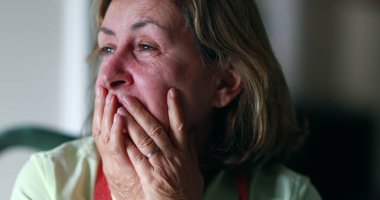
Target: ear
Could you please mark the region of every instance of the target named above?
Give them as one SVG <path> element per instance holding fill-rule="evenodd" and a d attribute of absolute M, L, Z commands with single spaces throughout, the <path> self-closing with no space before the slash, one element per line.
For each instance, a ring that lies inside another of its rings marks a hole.
<path fill-rule="evenodd" d="M 237 72 L 235 68 L 231 66 L 229 62 L 224 64 L 223 63 L 222 69 L 216 76 L 216 90 L 212 104 L 213 106 L 218 108 L 222 108 L 226 106 L 231 102 L 234 100 L 241 90 L 242 86 L 242 79 L 241 74 Z"/>

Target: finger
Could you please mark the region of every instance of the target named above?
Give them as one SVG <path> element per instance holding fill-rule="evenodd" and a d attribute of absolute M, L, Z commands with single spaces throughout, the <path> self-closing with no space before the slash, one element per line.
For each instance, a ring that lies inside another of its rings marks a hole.
<path fill-rule="evenodd" d="M 105 99 L 108 91 L 101 86 L 98 86 L 96 90 L 96 95 L 94 108 L 93 123 L 93 129 L 92 127 L 93 132 L 93 136 L 97 136 L 101 134 L 101 130 L 103 114 L 104 110 L 105 103 Z"/>
<path fill-rule="evenodd" d="M 127 113 L 126 118 L 127 127 L 129 135 L 134 144 L 143 155 L 147 156 L 152 152 L 160 148 L 156 145 L 154 140 L 147 134 L 145 132 L 140 126 L 133 118 L 130 114 Z"/>
<path fill-rule="evenodd" d="M 168 92 L 167 102 L 168 106 L 168 112 L 171 131 L 172 137 L 172 141 L 175 147 L 183 151 L 189 151 L 188 133 L 187 135 L 186 130 L 184 123 L 184 115 L 182 111 L 182 107 L 179 95 L 177 90 L 173 88 L 171 88 Z"/>
<path fill-rule="evenodd" d="M 124 129 L 124 122 L 125 114 L 126 112 L 124 108 L 119 108 L 115 114 L 114 115 L 113 125 L 112 126 L 110 136 L 109 149 L 111 152 L 111 154 L 122 159 L 123 160 L 126 155 L 125 148 L 123 131 Z"/>
<path fill-rule="evenodd" d="M 117 108 L 117 101 L 114 95 L 108 93 L 105 104 L 103 116 L 102 125 L 102 138 L 104 143 L 108 143 L 110 138 L 110 132 L 112 127 L 114 116 L 116 112 Z"/>
<path fill-rule="evenodd" d="M 123 170 L 127 170 L 131 174 L 135 172 L 134 168 L 127 154 L 126 149 L 125 141 L 126 137 L 123 132 L 125 125 L 125 114 L 126 112 L 124 108 L 119 108 L 114 115 L 113 124 L 110 133 L 110 138 L 108 143 L 106 146 L 103 142 L 99 142 L 103 148 L 101 154 L 102 154 L 101 158 L 106 167 L 110 168 L 114 168 L 117 166 L 122 166 Z"/>
<path fill-rule="evenodd" d="M 144 154 L 141 153 L 131 140 L 127 138 L 125 141 L 126 149 L 128 157 L 134 168 L 134 169 L 141 180 L 145 180 L 149 177 L 150 173 L 147 173 L 151 170 L 151 166 L 149 162 L 149 161 Z"/>
<path fill-rule="evenodd" d="M 162 152 L 167 153 L 165 152 L 170 152 L 174 149 L 173 148 L 172 144 L 169 138 L 162 125 L 150 114 L 136 98 L 128 97 L 124 97 L 122 101 L 126 102 L 127 106 L 126 108 L 133 118 L 137 123 L 144 131 L 144 133 L 148 135 L 149 137 L 153 139 L 154 143 L 160 148 Z"/>

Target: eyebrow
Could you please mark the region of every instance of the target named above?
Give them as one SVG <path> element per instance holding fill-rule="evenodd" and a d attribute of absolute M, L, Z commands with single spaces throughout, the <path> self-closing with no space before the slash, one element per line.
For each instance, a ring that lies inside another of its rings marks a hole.
<path fill-rule="evenodd" d="M 168 31 L 169 29 L 167 27 L 163 26 L 156 22 L 152 20 L 148 19 L 149 20 L 145 20 L 137 22 L 133 24 L 132 23 L 131 30 L 135 31 L 143 27 L 144 27 L 149 24 L 152 24 L 164 30 Z M 99 34 L 101 32 L 107 35 L 114 36 L 116 35 L 115 32 L 108 28 L 103 26 L 99 28 L 98 33 Z"/>
<path fill-rule="evenodd" d="M 115 36 L 115 34 L 111 29 L 104 27 L 100 27 L 98 31 L 98 34 L 101 32 L 107 35 L 114 36 Z"/>
<path fill-rule="evenodd" d="M 162 29 L 167 30 L 168 28 L 163 26 L 155 21 L 150 19 L 146 19 L 148 20 L 144 20 L 134 23 L 131 27 L 132 30 L 136 30 L 145 26 L 149 24 L 152 24 Z"/>

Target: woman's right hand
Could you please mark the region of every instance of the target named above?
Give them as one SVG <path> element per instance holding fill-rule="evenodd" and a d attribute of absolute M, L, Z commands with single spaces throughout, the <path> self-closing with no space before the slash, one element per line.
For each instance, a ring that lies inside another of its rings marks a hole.
<path fill-rule="evenodd" d="M 140 181 L 132 164 L 128 157 L 124 147 L 120 148 L 121 146 L 125 145 L 125 140 L 127 140 L 127 135 L 119 133 L 121 129 L 125 131 L 124 125 L 125 121 L 123 116 L 118 111 L 117 100 L 114 95 L 109 95 L 107 90 L 103 87 L 99 87 L 96 92 L 96 95 L 94 111 L 93 125 L 92 129 L 95 142 L 100 155 L 104 174 L 105 174 L 111 192 L 114 198 L 119 199 L 143 199 L 143 194 Z"/>

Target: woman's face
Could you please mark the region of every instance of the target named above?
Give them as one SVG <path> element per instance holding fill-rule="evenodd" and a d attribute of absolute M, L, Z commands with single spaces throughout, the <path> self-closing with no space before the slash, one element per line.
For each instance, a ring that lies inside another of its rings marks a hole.
<path fill-rule="evenodd" d="M 122 105 L 124 96 L 132 96 L 141 101 L 148 111 L 154 116 L 167 128 L 169 127 L 167 105 L 167 93 L 170 88 L 175 88 L 179 91 L 184 109 L 186 124 L 190 129 L 205 129 L 210 121 L 210 116 L 214 91 L 214 82 L 215 66 L 205 68 L 202 64 L 200 56 L 197 51 L 194 38 L 185 24 L 185 20 L 171 0 L 112 0 L 98 34 L 98 44 L 102 51 L 102 60 L 96 86 L 103 86 L 116 96 Z"/>

